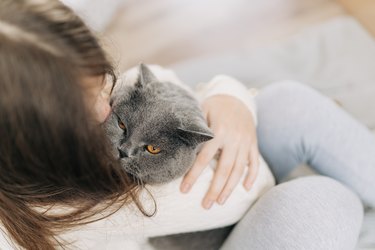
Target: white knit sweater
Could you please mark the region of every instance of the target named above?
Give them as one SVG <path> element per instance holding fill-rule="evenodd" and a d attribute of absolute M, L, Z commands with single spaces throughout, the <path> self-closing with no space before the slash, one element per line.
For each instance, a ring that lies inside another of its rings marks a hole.
<path fill-rule="evenodd" d="M 61 239 L 75 242 L 71 245 L 72 249 L 109 249 L 113 250 L 120 249 L 128 249 L 132 250 L 143 249 L 152 249 L 147 243 L 147 237 L 158 236 L 211 229 L 226 226 L 238 222 L 249 208 L 262 194 L 276 184 L 267 164 L 261 158 L 257 179 L 248 193 L 241 184 L 246 174 L 246 171 L 241 180 L 224 205 L 214 204 L 210 210 L 203 209 L 201 205 L 202 200 L 210 185 L 216 164 L 215 160 L 204 170 L 188 194 L 182 194 L 179 189 L 182 178 L 161 186 L 147 186 L 148 191 L 153 195 L 157 205 L 157 213 L 151 217 L 146 217 L 133 205 L 124 207 L 114 214 L 107 218 L 87 225 L 75 228 L 60 235 Z M 211 96 L 219 94 L 231 95 L 242 101 L 249 109 L 256 119 L 256 111 L 254 101 L 254 91 L 248 89 L 238 81 L 228 76 L 221 75 L 216 77 L 208 83 L 199 85 L 195 93 L 198 100 L 202 101 Z M 150 66 L 153 72 L 159 80 L 166 80 L 184 86 L 172 71 L 164 69 L 158 66 Z M 152 212 L 154 208 L 153 200 L 147 191 L 142 191 L 140 199 L 147 210 Z M 9 239 L 3 232 L 0 236 L 0 249 L 16 249 L 9 243 Z M 132 84 L 135 80 L 137 73 L 137 69 L 131 69 L 123 80 L 123 84 Z"/>

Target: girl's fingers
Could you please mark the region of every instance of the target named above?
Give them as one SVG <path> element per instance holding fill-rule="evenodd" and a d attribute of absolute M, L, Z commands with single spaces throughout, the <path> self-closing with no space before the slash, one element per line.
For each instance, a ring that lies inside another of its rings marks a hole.
<path fill-rule="evenodd" d="M 203 208 L 209 209 L 212 205 L 217 199 L 228 179 L 231 173 L 234 166 L 237 154 L 236 151 L 231 144 L 231 146 L 224 148 L 221 155 L 216 169 L 214 175 L 213 180 L 207 193 L 203 201 Z"/>
<path fill-rule="evenodd" d="M 251 151 L 250 153 L 249 160 L 250 162 L 247 176 L 246 177 L 243 184 L 245 188 L 245 189 L 249 191 L 253 184 L 257 176 L 259 167 L 259 154 L 257 146 L 253 146 Z"/>
<path fill-rule="evenodd" d="M 217 140 L 213 139 L 212 140 L 205 143 L 202 149 L 199 153 L 197 157 L 195 162 L 191 168 L 185 175 L 181 184 L 180 188 L 181 192 L 185 193 L 188 192 L 197 179 L 204 169 L 209 163 L 219 149 L 219 144 Z"/>
<path fill-rule="evenodd" d="M 246 165 L 247 165 L 248 161 L 247 157 L 249 153 L 249 150 L 241 150 L 237 155 L 234 168 L 233 168 L 229 178 L 226 183 L 217 200 L 218 204 L 224 204 L 227 199 L 238 184 L 243 174 Z"/>

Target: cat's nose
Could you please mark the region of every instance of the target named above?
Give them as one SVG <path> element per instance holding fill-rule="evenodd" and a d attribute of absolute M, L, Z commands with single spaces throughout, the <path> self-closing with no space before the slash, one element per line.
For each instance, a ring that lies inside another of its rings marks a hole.
<path fill-rule="evenodd" d="M 129 153 L 126 149 L 122 149 L 118 148 L 118 150 L 120 158 L 125 158 L 129 157 Z"/>

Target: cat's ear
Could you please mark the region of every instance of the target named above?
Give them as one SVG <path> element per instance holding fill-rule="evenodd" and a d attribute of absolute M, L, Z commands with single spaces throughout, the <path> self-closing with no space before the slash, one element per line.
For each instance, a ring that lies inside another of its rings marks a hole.
<path fill-rule="evenodd" d="M 203 142 L 210 140 L 214 138 L 214 134 L 211 131 L 207 126 L 193 126 L 195 127 L 185 128 L 177 128 L 177 132 L 180 139 L 189 145 L 195 146 Z"/>
<path fill-rule="evenodd" d="M 157 79 L 153 73 L 151 71 L 145 64 L 141 63 L 139 66 L 139 74 L 138 79 L 136 85 L 137 87 L 141 87 L 147 85 L 148 83 L 157 81 Z"/>

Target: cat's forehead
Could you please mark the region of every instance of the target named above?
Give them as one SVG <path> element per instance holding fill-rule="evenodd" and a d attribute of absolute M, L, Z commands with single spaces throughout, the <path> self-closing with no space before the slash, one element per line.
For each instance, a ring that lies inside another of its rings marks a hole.
<path fill-rule="evenodd" d="M 157 82 L 141 88 L 138 88 L 134 86 L 128 86 L 123 88 L 119 94 L 114 97 L 114 106 L 119 107 L 130 106 L 134 108 L 138 107 L 140 109 L 149 109 L 154 110 L 160 108 L 164 110 L 172 107 L 173 106 L 178 106 L 178 100 L 179 96 L 178 93 L 174 93 L 177 92 L 171 88 L 168 88 L 165 83 Z"/>
<path fill-rule="evenodd" d="M 150 143 L 162 144 L 166 143 L 170 143 L 175 137 L 177 128 L 181 127 L 180 126 L 180 122 L 174 116 L 166 115 L 162 115 L 158 116 L 156 115 L 153 117 L 149 116 L 140 118 L 141 117 L 129 117 L 129 121 L 130 125 L 129 130 L 129 134 L 132 140 Z"/>
<path fill-rule="evenodd" d="M 157 127 L 159 126 L 162 128 L 172 126 L 178 126 L 180 122 L 178 112 L 175 112 L 175 107 L 158 98 L 145 98 L 139 99 L 136 97 L 137 101 L 131 98 L 122 101 L 113 106 L 113 111 L 117 116 L 130 125 L 152 130 L 153 128 L 161 129 Z"/>
<path fill-rule="evenodd" d="M 170 129 L 180 125 L 181 120 L 197 113 L 195 100 L 185 91 L 179 87 L 171 83 L 165 82 L 153 82 L 144 86 L 140 87 L 133 85 L 128 85 L 121 89 L 121 93 L 115 95 L 114 102 L 112 107 L 115 113 L 120 117 L 135 126 L 141 127 L 156 126 L 160 126 L 159 130 L 166 127 Z"/>

